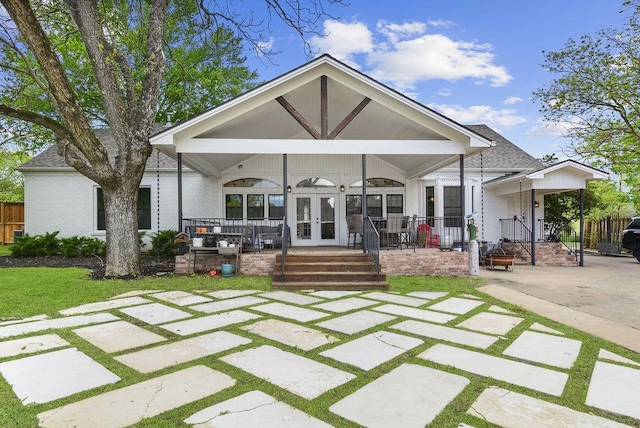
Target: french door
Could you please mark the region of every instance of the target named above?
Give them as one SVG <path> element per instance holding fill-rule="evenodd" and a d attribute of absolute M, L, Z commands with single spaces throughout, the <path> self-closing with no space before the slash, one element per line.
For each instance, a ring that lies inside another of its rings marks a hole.
<path fill-rule="evenodd" d="M 339 218 L 338 213 L 339 208 L 338 203 L 338 195 L 324 194 L 306 194 L 295 196 L 295 230 L 292 234 L 292 243 L 296 246 L 317 246 L 338 245 L 339 241 L 339 235 L 337 218 Z"/>

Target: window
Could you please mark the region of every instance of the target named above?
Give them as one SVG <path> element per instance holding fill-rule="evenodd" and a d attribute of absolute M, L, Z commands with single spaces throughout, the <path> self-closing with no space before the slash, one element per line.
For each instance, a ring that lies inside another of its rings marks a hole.
<path fill-rule="evenodd" d="M 450 227 L 460 226 L 462 214 L 460 196 L 460 187 L 455 187 L 444 187 L 444 191 L 443 195 L 444 199 L 444 208 L 445 226 Z"/>
<path fill-rule="evenodd" d="M 387 207 L 387 214 L 392 213 L 397 213 L 401 214 L 404 212 L 403 207 L 403 195 L 394 194 L 386 195 Z"/>
<path fill-rule="evenodd" d="M 268 195 L 269 209 L 268 217 L 271 219 L 281 219 L 285 216 L 284 207 L 284 195 Z"/>
<path fill-rule="evenodd" d="M 382 195 L 367 195 L 367 215 L 371 217 L 383 217 L 382 202 Z M 346 195 L 346 215 L 350 215 L 362 213 L 362 195 Z"/>
<path fill-rule="evenodd" d="M 231 181 L 224 184 L 224 187 L 236 187 L 259 188 L 278 188 L 282 186 L 270 180 L 257 178 L 245 178 Z"/>
<path fill-rule="evenodd" d="M 312 178 L 308 178 L 304 180 L 299 182 L 296 186 L 298 188 L 323 188 L 336 187 L 336 184 L 327 179 L 318 177 L 314 177 Z"/>
<path fill-rule="evenodd" d="M 139 230 L 151 230 L 151 188 L 140 188 L 138 192 L 137 210 L 138 226 Z M 96 189 L 97 205 L 97 230 L 105 230 L 106 228 L 105 210 L 103 190 L 99 187 Z"/>
<path fill-rule="evenodd" d="M 233 219 L 243 219 L 243 195 L 239 194 L 226 194 L 225 198 L 226 218 Z"/>
<path fill-rule="evenodd" d="M 374 187 L 378 188 L 391 187 L 404 187 L 404 184 L 395 180 L 383 178 L 367 178 L 367 187 Z M 350 185 L 351 188 L 358 187 L 362 187 L 362 179 Z"/>
<path fill-rule="evenodd" d="M 264 194 L 248 194 L 247 197 L 247 218 L 253 219 L 260 218 L 264 218 Z"/>

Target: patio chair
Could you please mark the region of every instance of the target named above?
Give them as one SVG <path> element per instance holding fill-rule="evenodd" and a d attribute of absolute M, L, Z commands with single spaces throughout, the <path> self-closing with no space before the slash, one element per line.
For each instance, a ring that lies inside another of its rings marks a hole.
<path fill-rule="evenodd" d="M 385 226 L 380 232 L 386 236 L 386 243 L 387 249 L 392 246 L 397 246 L 402 250 L 402 244 L 403 222 L 409 218 L 401 214 L 394 213 L 390 213 L 387 217 Z"/>
<path fill-rule="evenodd" d="M 415 249 L 415 231 L 417 219 L 417 215 L 414 214 L 410 219 L 407 215 L 403 219 L 402 227 L 400 235 L 400 244 L 405 244 L 408 249 L 411 244 Z"/>
<path fill-rule="evenodd" d="M 363 214 L 355 214 L 346 216 L 346 220 L 348 229 L 348 248 L 351 244 L 351 236 L 353 233 L 353 248 L 356 249 L 356 241 L 359 234 L 361 243 L 362 246 L 363 228 Z"/>
<path fill-rule="evenodd" d="M 430 225 L 426 224 L 420 224 L 417 229 L 418 237 L 418 246 L 426 248 L 437 248 L 440 244 L 440 239 L 439 235 L 432 233 L 432 229 Z"/>

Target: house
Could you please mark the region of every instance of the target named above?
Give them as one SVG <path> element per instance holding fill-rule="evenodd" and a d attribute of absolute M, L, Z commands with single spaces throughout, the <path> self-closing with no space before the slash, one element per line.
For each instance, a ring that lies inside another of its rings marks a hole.
<path fill-rule="evenodd" d="M 182 123 L 161 130 L 150 139 L 154 149 L 141 184 L 139 209 L 140 229 L 152 232 L 167 229 L 187 229 L 206 219 L 247 224 L 287 221 L 292 247 L 348 246 L 347 215 L 365 212 L 372 218 L 386 218 L 391 214 L 415 215 L 436 234 L 448 238 L 453 246 L 463 248 L 467 237 L 465 215 L 474 215 L 480 240 L 495 243 L 507 236 L 501 219 L 524 225 L 535 241 L 541 240 L 544 194 L 585 187 L 587 180 L 607 178 L 603 172 L 570 160 L 546 167 L 486 125 L 462 125 L 355 70 L 326 54 L 316 59 L 215 108 Z M 59 229 L 61 235 L 104 236 L 104 223 L 100 187 L 68 167 L 52 147 L 19 168 L 25 176 L 26 232 L 34 235 Z M 103 129 L 98 136 L 108 143 L 111 134 Z M 252 236 L 254 249 L 264 244 Z"/>

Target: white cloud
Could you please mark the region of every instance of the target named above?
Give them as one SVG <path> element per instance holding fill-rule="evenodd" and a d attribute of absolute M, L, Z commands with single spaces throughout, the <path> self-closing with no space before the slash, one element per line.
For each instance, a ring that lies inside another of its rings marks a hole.
<path fill-rule="evenodd" d="M 344 23 L 333 20 L 328 20 L 324 22 L 324 30 L 325 36 L 314 36 L 309 40 L 312 47 L 322 54 L 327 53 L 355 68 L 360 68 L 353 58 L 355 54 L 370 53 L 373 49 L 373 35 L 365 23 L 358 22 Z"/>
<path fill-rule="evenodd" d="M 486 124 L 493 128 L 503 128 L 518 125 L 527 122 L 525 118 L 517 114 L 517 111 L 512 109 L 496 109 L 490 106 L 480 105 L 464 107 L 457 105 L 433 104 L 428 107 L 430 107 L 462 124 Z"/>
<path fill-rule="evenodd" d="M 523 101 L 523 99 L 519 97 L 513 96 L 507 97 L 504 102 L 505 105 L 512 105 Z"/>
<path fill-rule="evenodd" d="M 506 68 L 495 64 L 495 56 L 491 51 L 492 45 L 465 41 L 456 41 L 442 34 L 427 33 L 428 24 L 417 22 L 410 22 L 401 24 L 378 21 L 375 36 L 365 23 L 359 22 L 345 23 L 329 20 L 324 23 L 326 37 L 313 37 L 310 41 L 313 47 L 322 53 L 327 52 L 339 59 L 357 67 L 354 59 L 355 55 L 364 54 L 368 74 L 377 79 L 392 85 L 402 92 L 412 90 L 419 81 L 438 79 L 453 81 L 470 78 L 482 84 L 488 83 L 492 86 L 502 86 L 508 83 L 512 78 Z M 431 21 L 430 26 L 444 26 L 452 23 L 440 21 Z"/>

